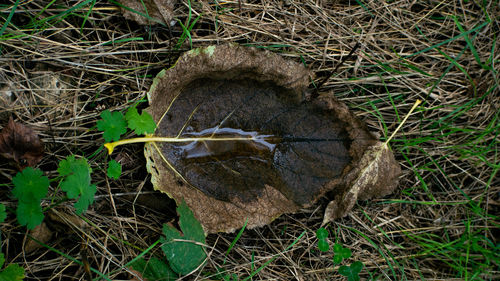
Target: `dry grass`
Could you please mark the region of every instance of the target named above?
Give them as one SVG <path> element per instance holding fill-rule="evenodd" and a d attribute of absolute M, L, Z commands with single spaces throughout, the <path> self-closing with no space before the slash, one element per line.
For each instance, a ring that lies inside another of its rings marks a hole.
<path fill-rule="evenodd" d="M 398 191 L 386 198 L 357 204 L 349 216 L 328 225 L 332 243 L 334 232 L 339 242 L 353 251 L 353 257 L 347 262 L 362 261 L 365 267 L 361 273 L 362 279 L 397 280 L 431 280 L 496 279 L 500 277 L 498 254 L 488 263 L 485 257 L 498 246 L 498 224 L 500 184 L 499 170 L 499 45 L 496 40 L 500 30 L 500 10 L 498 1 L 271 1 L 241 1 L 241 11 L 238 1 L 196 2 L 192 4 L 193 18 L 201 16 L 191 32 L 193 47 L 233 42 L 266 48 L 295 61 L 302 61 L 315 72 L 317 82 L 329 73 L 356 42 L 362 43 L 353 60 L 348 60 L 323 88 L 330 89 L 383 138 L 394 130 L 417 98 L 426 102 L 405 124 L 392 143 L 392 147 L 404 170 Z M 54 178 L 58 161 L 73 153 L 89 158 L 94 171 L 93 180 L 98 186 L 97 200 L 83 218 L 64 215 L 72 212 L 71 202 L 62 202 L 53 208 L 46 220 L 53 234 L 44 247 L 28 252 L 23 249 L 29 238 L 11 215 L 2 226 L 2 249 L 8 261 L 21 264 L 32 280 L 83 280 L 83 268 L 75 262 L 84 254 L 92 267 L 114 280 L 131 280 L 130 271 L 122 267 L 158 239 L 162 224 L 175 219 L 175 204 L 153 192 L 145 168 L 141 145 L 133 145 L 120 149 L 125 171 L 119 181 L 109 181 L 105 175 L 106 154 L 101 147 L 103 140 L 94 126 L 102 109 L 122 110 L 143 99 L 156 73 L 172 64 L 180 53 L 190 47 L 187 39 L 179 50 L 173 49 L 183 31 L 178 23 L 170 30 L 160 26 L 141 26 L 122 18 L 118 9 L 107 1 L 97 1 L 88 15 L 90 3 L 43 26 L 43 20 L 81 2 L 68 0 L 41 11 L 50 1 L 28 1 L 19 6 L 0 40 L 0 116 L 4 125 L 6 116 L 11 115 L 39 131 L 48 152 L 38 167 Z M 294 215 L 284 215 L 268 226 L 245 231 L 229 254 L 225 254 L 236 234 L 209 235 L 207 239 L 209 258 L 204 269 L 192 274 L 189 279 L 217 279 L 216 268 L 244 278 L 272 257 L 277 258 L 256 275 L 252 280 L 333 280 L 342 279 L 332 261 L 332 252 L 322 253 L 318 251 L 314 234 L 321 224 L 325 202 Z M 9 183 L 15 171 L 3 161 L 0 165 L 0 182 Z M 180 21 L 186 22 L 189 6 L 186 0 L 176 5 L 175 14 Z M 9 207 L 16 206 L 4 185 L 0 198 Z M 10 10 L 10 5 L 1 7 L 2 26 Z M 288 251 L 283 252 L 304 230 L 306 234 Z M 130 41 L 115 41 L 123 38 L 138 38 Z"/>

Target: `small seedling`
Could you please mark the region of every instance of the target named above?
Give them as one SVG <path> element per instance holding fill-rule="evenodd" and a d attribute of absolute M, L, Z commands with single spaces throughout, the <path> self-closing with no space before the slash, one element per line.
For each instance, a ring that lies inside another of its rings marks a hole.
<path fill-rule="evenodd" d="M 40 205 L 41 200 L 46 196 L 48 192 L 49 182 L 48 178 L 44 176 L 41 170 L 35 169 L 28 167 L 21 172 L 17 173 L 12 181 L 14 185 L 12 192 L 14 196 L 18 199 L 18 204 L 16 212 L 19 224 L 27 226 L 28 229 L 33 229 L 42 222 L 44 217 L 42 209 Z"/>
<path fill-rule="evenodd" d="M 111 113 L 108 109 L 99 114 L 102 120 L 97 121 L 97 127 L 99 130 L 104 132 L 103 137 L 106 142 L 114 141 L 118 141 L 122 135 L 126 132 L 127 123 L 122 113 L 120 112 L 115 112 Z"/>
<path fill-rule="evenodd" d="M 91 184 L 91 179 L 90 175 L 92 171 L 85 158 L 76 159 L 74 155 L 70 155 L 64 160 L 60 161 L 58 169 L 59 174 L 64 178 L 61 183 L 61 189 L 67 193 L 67 197 L 71 199 L 79 197 L 77 201 L 74 205 L 77 214 L 81 214 L 87 210 L 89 205 L 92 204 L 97 189 L 96 185 Z"/>
<path fill-rule="evenodd" d="M 334 264 L 339 264 L 341 263 L 343 259 L 348 259 L 352 254 L 351 250 L 348 248 L 343 247 L 342 244 L 338 243 L 336 243 L 333 248 L 334 254 L 333 260 Z"/>
<path fill-rule="evenodd" d="M 363 267 L 363 263 L 359 261 L 355 261 L 357 262 L 352 263 L 349 267 L 344 265 L 339 268 L 339 273 L 347 278 L 348 281 L 359 281 L 360 279 L 359 274 L 361 271 Z"/>
<path fill-rule="evenodd" d="M 325 252 L 329 250 L 329 246 L 327 238 L 328 238 L 328 231 L 324 228 L 320 228 L 316 231 L 316 235 L 318 239 L 318 249 L 319 247 L 320 251 Z"/>
<path fill-rule="evenodd" d="M 122 172 L 122 168 L 120 163 L 113 159 L 108 162 L 107 175 L 110 178 L 115 179 L 115 180 L 119 178 Z"/>
<path fill-rule="evenodd" d="M 179 224 L 182 234 L 172 226 L 165 224 L 163 228 L 164 237 L 160 238 L 163 244 L 161 247 L 172 269 L 176 272 L 182 275 L 186 275 L 199 267 L 206 260 L 206 254 L 202 246 L 196 243 L 205 244 L 205 235 L 201 224 L 197 221 L 192 212 L 184 201 L 176 208 L 179 215 Z"/>

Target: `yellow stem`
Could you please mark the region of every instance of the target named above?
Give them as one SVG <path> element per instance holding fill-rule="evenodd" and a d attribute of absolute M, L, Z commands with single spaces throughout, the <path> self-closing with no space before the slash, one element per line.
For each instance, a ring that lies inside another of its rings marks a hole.
<path fill-rule="evenodd" d="M 256 138 L 238 137 L 231 137 L 215 138 L 212 136 L 208 137 L 194 137 L 190 138 L 168 137 L 145 137 L 126 139 L 104 144 L 104 146 L 108 149 L 108 153 L 111 155 L 115 147 L 126 144 L 145 142 L 180 142 L 203 141 L 228 141 L 249 140 L 253 140 Z M 391 139 L 395 136 L 396 132 L 401 128 L 411 114 L 422 101 L 417 99 L 410 111 L 392 134 L 385 143 L 386 146 Z"/>
<path fill-rule="evenodd" d="M 115 147 L 126 144 L 146 142 L 181 142 L 204 141 L 229 141 L 248 140 L 252 140 L 255 138 L 237 137 L 225 137 L 223 138 L 205 137 L 179 138 L 175 137 L 141 137 L 139 138 L 134 138 L 121 140 L 114 142 L 109 143 L 105 143 L 104 146 L 108 149 L 108 153 L 111 155 Z"/>
<path fill-rule="evenodd" d="M 404 124 L 411 114 L 422 101 L 417 99 L 414 104 L 413 106 L 403 120 L 392 134 L 387 140 L 385 143 L 386 146 L 393 137 L 394 137 L 397 132 L 402 126 Z"/>

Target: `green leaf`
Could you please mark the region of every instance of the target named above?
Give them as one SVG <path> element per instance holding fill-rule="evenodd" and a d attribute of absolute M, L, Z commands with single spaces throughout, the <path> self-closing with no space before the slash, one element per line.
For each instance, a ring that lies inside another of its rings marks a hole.
<path fill-rule="evenodd" d="M 67 193 L 68 198 L 73 199 L 79 197 L 74 206 L 77 214 L 80 214 L 87 210 L 89 205 L 93 202 L 95 193 L 96 193 L 97 189 L 95 185 L 91 185 L 91 179 L 90 175 L 92 171 L 85 158 L 75 159 L 75 155 L 71 155 L 64 160 L 60 161 L 58 169 L 59 174 L 64 177 L 61 183 L 61 189 Z"/>
<path fill-rule="evenodd" d="M 150 281 L 155 280 L 162 280 L 166 281 L 171 280 L 177 280 L 178 276 L 166 263 L 154 257 L 147 261 L 142 258 L 134 262 L 131 266 L 132 268 L 142 274 L 142 277 Z"/>
<path fill-rule="evenodd" d="M 333 260 L 334 264 L 339 264 L 341 263 L 343 259 L 342 256 L 338 255 L 334 255 Z"/>
<path fill-rule="evenodd" d="M 352 253 L 350 249 L 348 248 L 343 247 L 342 244 L 338 243 L 335 243 L 333 248 L 334 254 L 334 263 L 338 264 L 342 262 L 342 260 L 351 257 Z"/>
<path fill-rule="evenodd" d="M 318 246 L 319 250 L 323 252 L 327 252 L 329 249 L 329 245 L 327 240 L 325 239 L 322 239 L 318 240 Z"/>
<path fill-rule="evenodd" d="M 44 176 L 41 170 L 35 169 L 28 167 L 21 172 L 17 173 L 12 181 L 14 185 L 12 192 L 14 196 L 18 199 L 18 204 L 16 212 L 18 222 L 22 225 L 26 225 L 28 229 L 33 229 L 42 222 L 44 217 L 40 202 L 48 193 L 49 182 L 48 178 Z"/>
<path fill-rule="evenodd" d="M 319 228 L 316 232 L 316 235 L 318 239 L 326 239 L 328 236 L 328 231 L 324 228 L 323 227 Z"/>
<path fill-rule="evenodd" d="M 23 268 L 16 264 L 9 264 L 4 270 L 0 272 L 0 281 L 19 281 L 23 280 L 24 276 L 24 270 Z M 2 266 L 5 261 L 4 254 L 0 252 L 0 267 Z"/>
<path fill-rule="evenodd" d="M 137 135 L 141 135 L 147 133 L 153 134 L 156 128 L 156 124 L 152 117 L 148 112 L 144 111 L 140 115 L 136 108 L 132 107 L 126 113 L 125 117 L 128 123 L 128 127 L 133 130 Z"/>
<path fill-rule="evenodd" d="M 352 253 L 350 249 L 346 248 L 343 248 L 341 252 L 340 253 L 341 256 L 345 259 L 349 258 L 350 256 L 351 258 Z"/>
<path fill-rule="evenodd" d="M 179 222 L 182 234 L 172 226 L 164 224 L 163 233 L 165 237 L 161 237 L 162 247 L 161 247 L 170 264 L 171 268 L 176 272 L 182 275 L 186 275 L 194 270 L 203 263 L 206 257 L 206 254 L 202 246 L 194 243 L 197 242 L 205 245 L 205 235 L 201 224 L 197 221 L 192 212 L 184 201 L 177 207 L 177 211 L 180 217 Z M 181 239 L 185 241 L 174 241 L 174 239 Z"/>
<path fill-rule="evenodd" d="M 102 120 L 97 121 L 97 126 L 98 130 L 103 131 L 103 137 L 106 142 L 117 141 L 121 138 L 119 137 L 126 132 L 127 123 L 122 113 L 120 112 L 115 112 L 111 113 L 108 109 L 99 114 Z"/>
<path fill-rule="evenodd" d="M 107 174 L 109 178 L 115 179 L 115 180 L 119 178 L 122 172 L 122 167 L 120 163 L 113 159 L 108 162 Z"/>
<path fill-rule="evenodd" d="M 14 185 L 12 192 L 17 199 L 21 202 L 28 203 L 30 204 L 35 202 L 39 204 L 41 199 L 42 199 L 47 195 L 48 191 L 49 182 L 48 178 L 44 176 L 41 170 L 35 169 L 29 167 L 20 172 L 18 172 L 12 181 Z"/>
<path fill-rule="evenodd" d="M 316 235 L 318 239 L 318 247 L 320 251 L 325 252 L 329 250 L 329 245 L 327 239 L 328 235 L 328 231 L 325 228 L 321 227 L 316 231 Z"/>
<path fill-rule="evenodd" d="M 359 261 L 356 261 L 348 267 L 346 266 L 341 266 L 339 269 L 339 273 L 344 276 L 347 277 L 348 281 L 359 281 L 360 279 L 359 274 L 363 266 L 363 263 Z"/>
<path fill-rule="evenodd" d="M 6 209 L 5 205 L 1 204 L 0 205 L 0 223 L 4 222 L 7 216 Z M 1 268 L 1 264 L 0 266 Z"/>
<path fill-rule="evenodd" d="M 30 230 L 41 224 L 44 218 L 43 211 L 39 204 L 28 204 L 20 202 L 19 201 L 16 211 L 17 218 L 20 225 L 25 225 Z"/>
<path fill-rule="evenodd" d="M 359 274 L 361 271 L 363 267 L 363 263 L 361 261 L 358 261 L 354 262 L 354 263 L 350 265 L 351 271 L 352 272 L 356 274 Z"/>
<path fill-rule="evenodd" d="M 351 269 L 347 266 L 343 265 L 344 266 L 340 266 L 338 270 L 341 275 L 348 277 L 351 273 Z"/>

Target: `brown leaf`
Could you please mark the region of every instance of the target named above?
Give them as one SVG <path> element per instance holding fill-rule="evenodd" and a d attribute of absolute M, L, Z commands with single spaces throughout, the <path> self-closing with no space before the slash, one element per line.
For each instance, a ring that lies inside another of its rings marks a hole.
<path fill-rule="evenodd" d="M 30 235 L 34 238 L 40 242 L 45 243 L 49 241 L 53 234 L 51 230 L 50 230 L 45 222 L 41 222 L 43 223 L 39 225 L 34 228 L 35 229 L 30 230 Z M 35 250 L 44 247 L 37 242 L 29 238 L 24 246 L 24 250 L 28 253 L 29 253 Z"/>
<path fill-rule="evenodd" d="M 371 198 L 380 197 L 390 194 L 397 185 L 399 176 L 401 172 L 400 168 L 393 155 L 386 144 L 379 142 L 365 150 L 361 159 L 345 179 L 345 186 L 349 186 L 344 192 L 337 195 L 335 199 L 329 203 L 325 211 L 323 224 L 346 215 L 352 208 L 358 199 L 362 200 L 366 200 Z"/>
<path fill-rule="evenodd" d="M 345 105 L 334 98 L 333 94 L 323 96 L 310 102 L 304 102 L 310 79 L 310 72 L 300 64 L 285 60 L 274 53 L 233 45 L 224 45 L 192 50 L 181 57 L 174 67 L 159 73 L 149 92 L 150 112 L 157 123 L 156 137 L 185 138 L 182 142 L 151 142 L 146 145 L 145 152 L 154 187 L 166 193 L 178 202 L 184 199 L 207 232 L 232 231 L 242 226 L 248 217 L 248 228 L 265 225 L 284 213 L 296 212 L 299 208 L 312 205 L 320 198 L 328 194 L 335 196 L 347 194 L 353 188 L 363 192 L 366 199 L 394 189 L 396 181 L 390 174 L 391 184 L 382 186 L 382 181 L 366 181 L 365 177 L 383 178 L 376 173 L 387 171 L 382 169 L 372 169 L 359 178 L 369 148 L 377 145 L 378 141 L 348 109 Z M 377 165 L 391 167 L 398 163 L 389 161 L 393 153 L 387 150 Z M 353 205 L 344 200 L 339 213 L 349 212 Z"/>
<path fill-rule="evenodd" d="M 119 3 L 128 8 L 128 9 L 121 7 L 122 14 L 126 19 L 133 20 L 142 25 L 148 25 L 162 22 L 169 26 L 170 26 L 170 22 L 173 18 L 173 14 L 174 4 L 178 1 L 174 0 L 144 0 L 140 1 L 136 0 L 117 0 Z M 151 20 L 147 17 L 153 18 Z"/>
<path fill-rule="evenodd" d="M 20 123 L 16 122 L 10 117 L 8 124 L 3 129 L 0 133 L 0 156 L 13 161 L 16 166 L 20 169 L 22 169 L 28 166 L 35 166 L 42 159 L 44 152 L 44 147 L 38 135 L 31 129 Z"/>

